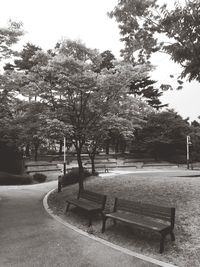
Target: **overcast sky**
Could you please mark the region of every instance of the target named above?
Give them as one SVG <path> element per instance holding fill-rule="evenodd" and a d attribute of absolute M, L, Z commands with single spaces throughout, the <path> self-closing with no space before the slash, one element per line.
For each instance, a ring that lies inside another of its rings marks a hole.
<path fill-rule="evenodd" d="M 54 47 L 57 41 L 61 40 L 62 38 L 79 39 L 89 47 L 96 48 L 101 52 L 105 50 L 111 50 L 116 57 L 119 57 L 119 51 L 124 45 L 119 41 L 120 37 L 118 27 L 116 21 L 107 17 L 107 12 L 112 10 L 118 0 L 16 0 L 5 0 L 1 2 L 1 9 L 0 26 L 5 25 L 9 19 L 22 21 L 24 26 L 26 33 L 18 46 L 22 46 L 28 41 L 45 49 L 49 49 Z M 162 99 L 164 103 L 169 103 L 169 107 L 173 108 L 183 116 L 183 118 L 189 117 L 193 120 L 200 116 L 200 107 L 199 103 L 200 97 L 200 85 L 196 82 L 189 83 L 185 82 L 183 91 L 172 91 L 165 93 Z M 153 57 L 153 62 L 157 67 L 153 74 L 153 78 L 157 80 L 161 83 L 174 82 L 168 77 L 172 74 L 178 74 L 181 70 L 179 66 L 171 62 L 167 56 L 160 54 Z M 171 2 L 174 0 L 167 0 Z"/>

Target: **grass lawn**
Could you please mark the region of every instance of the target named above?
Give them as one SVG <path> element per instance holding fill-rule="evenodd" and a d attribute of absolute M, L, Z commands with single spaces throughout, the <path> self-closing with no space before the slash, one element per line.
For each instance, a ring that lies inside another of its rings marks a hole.
<path fill-rule="evenodd" d="M 168 171 L 164 172 L 142 173 L 125 174 L 116 176 L 102 177 L 93 177 L 85 182 L 85 188 L 90 190 L 108 195 L 106 209 L 112 210 L 114 197 L 118 197 L 132 200 L 141 201 L 157 205 L 168 206 L 173 206 L 176 208 L 175 229 L 176 242 L 171 242 L 169 235 L 165 241 L 165 250 L 163 254 L 159 254 L 159 235 L 152 235 L 147 232 L 141 232 L 119 222 L 115 227 L 110 219 L 107 222 L 106 232 L 102 234 L 101 229 L 102 224 L 100 217 L 95 218 L 92 226 L 88 229 L 87 225 L 88 221 L 87 217 L 76 208 L 72 208 L 70 212 L 66 216 L 63 212 L 65 208 L 65 196 L 75 196 L 79 187 L 75 185 L 66 188 L 60 193 L 55 192 L 50 195 L 48 202 L 55 213 L 63 218 L 68 222 L 82 229 L 111 242 L 139 253 L 153 257 L 163 261 L 172 263 L 183 267 L 200 266 L 200 176 L 200 172 L 194 171 Z"/>

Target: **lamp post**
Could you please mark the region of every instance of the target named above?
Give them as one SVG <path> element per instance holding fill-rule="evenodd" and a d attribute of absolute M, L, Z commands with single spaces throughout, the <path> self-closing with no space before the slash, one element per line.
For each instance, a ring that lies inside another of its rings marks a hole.
<path fill-rule="evenodd" d="M 190 136 L 187 136 L 186 139 L 187 153 L 187 169 L 189 169 L 189 165 L 190 155 L 189 146 L 192 145 L 191 141 Z"/>
<path fill-rule="evenodd" d="M 64 157 L 63 170 L 65 176 L 66 173 L 66 137 L 64 137 Z"/>

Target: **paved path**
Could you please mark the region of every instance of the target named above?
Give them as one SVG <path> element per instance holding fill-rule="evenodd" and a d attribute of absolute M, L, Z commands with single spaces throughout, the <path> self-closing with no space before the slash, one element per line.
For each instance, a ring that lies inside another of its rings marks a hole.
<path fill-rule="evenodd" d="M 127 267 L 133 266 L 136 267 L 152 267 L 161 266 L 130 256 L 80 234 L 68 228 L 52 218 L 44 209 L 42 203 L 43 198 L 48 191 L 56 187 L 56 181 L 42 184 L 25 186 L 14 186 L 8 187 L 4 186 L 0 187 L 0 267 L 80 267 L 108 267 Z"/>

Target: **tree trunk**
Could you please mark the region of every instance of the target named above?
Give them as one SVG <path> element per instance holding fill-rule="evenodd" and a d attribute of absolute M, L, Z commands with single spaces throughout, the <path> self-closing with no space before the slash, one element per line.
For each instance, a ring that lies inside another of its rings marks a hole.
<path fill-rule="evenodd" d="M 28 157 L 30 156 L 30 144 L 28 143 L 27 142 L 25 152 L 25 156 Z"/>
<path fill-rule="evenodd" d="M 35 150 L 34 159 L 36 162 L 38 159 L 38 153 L 39 145 L 40 144 L 36 143 L 34 145 Z"/>
<path fill-rule="evenodd" d="M 77 152 L 76 150 L 77 154 L 77 160 L 79 168 L 79 190 L 83 190 L 84 189 L 83 180 L 83 168 L 81 154 L 81 150 L 77 149 L 76 148 Z"/>
<path fill-rule="evenodd" d="M 63 141 L 61 139 L 59 142 L 59 155 L 62 155 L 62 153 Z"/>
<path fill-rule="evenodd" d="M 115 147 L 115 153 L 118 153 L 119 151 L 119 140 L 120 139 L 116 138 Z"/>
<path fill-rule="evenodd" d="M 38 157 L 38 146 L 35 146 L 34 160 L 37 161 Z"/>
<path fill-rule="evenodd" d="M 106 155 L 109 155 L 109 153 L 110 141 L 108 140 L 106 140 Z"/>
<path fill-rule="evenodd" d="M 128 141 L 124 140 L 121 142 L 121 152 L 123 155 L 126 151 L 126 142 Z"/>
<path fill-rule="evenodd" d="M 155 161 L 159 161 L 160 158 L 159 153 L 156 149 L 154 152 L 154 157 Z"/>

